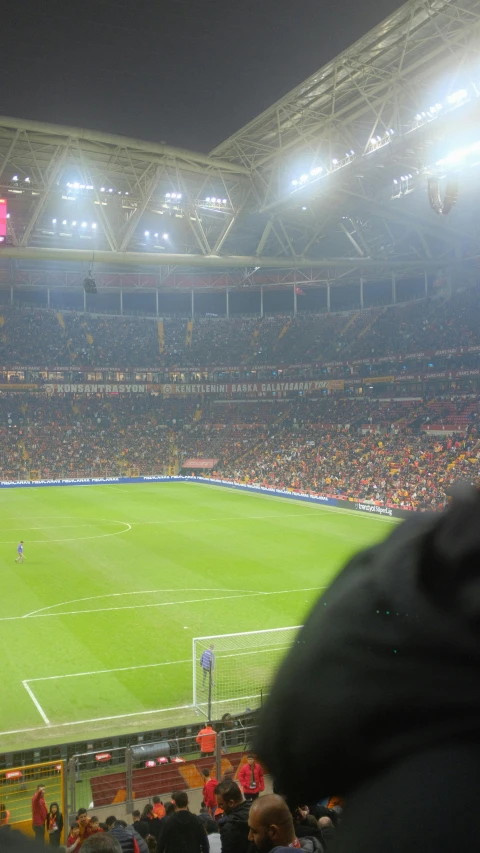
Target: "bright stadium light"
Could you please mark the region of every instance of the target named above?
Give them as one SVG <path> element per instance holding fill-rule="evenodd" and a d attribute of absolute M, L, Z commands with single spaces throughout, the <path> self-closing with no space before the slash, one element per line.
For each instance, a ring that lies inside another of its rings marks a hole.
<path fill-rule="evenodd" d="M 304 183 L 308 181 L 308 175 L 306 174 L 302 174 L 300 177 L 300 183 Z"/>
<path fill-rule="evenodd" d="M 206 202 L 210 202 L 211 200 L 210 196 L 209 198 L 208 196 L 205 200 Z"/>
<path fill-rule="evenodd" d="M 102 187 L 100 190 L 100 192 L 103 192 L 101 193 L 105 192 L 105 187 Z"/>
<path fill-rule="evenodd" d="M 227 204 L 227 199 L 223 199 L 222 202 L 223 204 Z"/>
<path fill-rule="evenodd" d="M 331 160 L 333 165 L 337 165 L 339 161 L 337 161 L 339 160 L 335 158 Z"/>
<path fill-rule="evenodd" d="M 91 225 L 92 229 L 96 230 L 95 229 L 97 228 L 97 224 L 96 223 L 92 223 L 92 227 Z"/>
<path fill-rule="evenodd" d="M 72 221 L 72 227 L 74 227 L 78 224 L 77 223 L 76 221 Z"/>
<path fill-rule="evenodd" d="M 13 183 L 18 181 L 18 175 L 14 175 L 12 178 Z"/>
<path fill-rule="evenodd" d="M 321 166 L 318 166 L 311 169 L 310 174 L 313 178 L 314 177 L 322 173 L 323 169 Z"/>
<path fill-rule="evenodd" d="M 178 193 L 177 195 L 177 199 L 181 199 L 182 198 L 182 194 Z"/>
<path fill-rule="evenodd" d="M 293 186 L 298 186 L 299 181 L 295 179 L 291 181 Z"/>
<path fill-rule="evenodd" d="M 83 228 L 86 228 L 87 226 L 87 222 L 83 221 L 81 224 L 82 229 Z"/>
<path fill-rule="evenodd" d="M 62 225 L 66 226 L 67 224 L 67 220 L 63 220 L 62 223 Z"/>
<path fill-rule="evenodd" d="M 27 177 L 24 179 L 26 183 L 30 183 L 30 177 Z"/>
<path fill-rule="evenodd" d="M 168 233 L 164 233 L 163 235 L 162 233 L 162 239 L 167 240 L 169 239 L 169 237 Z"/>
<path fill-rule="evenodd" d="M 165 198 L 169 198 L 171 197 L 171 193 L 166 193 L 165 196 Z"/>
<path fill-rule="evenodd" d="M 158 238 L 159 234 L 158 236 L 158 233 L 155 233 L 154 236 L 156 238 Z"/>
<path fill-rule="evenodd" d="M 144 232 L 144 236 L 147 237 L 151 236 L 150 235 L 150 233 L 148 230 Z"/>
<path fill-rule="evenodd" d="M 462 102 L 468 97 L 468 93 L 466 89 L 461 89 L 454 92 L 447 96 L 446 100 L 449 105 L 455 106 Z"/>
<path fill-rule="evenodd" d="M 57 219 L 55 218 L 53 219 L 52 220 L 52 224 L 56 224 L 57 223 Z"/>

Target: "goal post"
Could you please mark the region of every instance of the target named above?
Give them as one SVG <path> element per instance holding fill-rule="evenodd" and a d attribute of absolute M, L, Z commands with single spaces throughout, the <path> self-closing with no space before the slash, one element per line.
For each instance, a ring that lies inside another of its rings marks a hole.
<path fill-rule="evenodd" d="M 248 709 L 253 710 L 261 705 L 264 698 L 268 693 L 274 676 L 279 665 L 295 639 L 301 626 L 296 626 L 239 633 L 206 636 L 193 638 L 192 662 L 193 668 L 193 707 L 206 717 L 220 718 L 225 713 L 240 713 Z"/>

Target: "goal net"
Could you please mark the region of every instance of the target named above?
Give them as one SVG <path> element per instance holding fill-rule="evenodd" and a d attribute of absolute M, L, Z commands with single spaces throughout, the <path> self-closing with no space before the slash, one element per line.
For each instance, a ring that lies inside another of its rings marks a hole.
<path fill-rule="evenodd" d="M 200 713 L 217 719 L 225 713 L 239 713 L 248 709 L 252 710 L 260 706 L 268 693 L 277 668 L 292 644 L 301 626 L 193 638 L 193 705 Z M 209 714 L 209 701 L 211 705 Z"/>

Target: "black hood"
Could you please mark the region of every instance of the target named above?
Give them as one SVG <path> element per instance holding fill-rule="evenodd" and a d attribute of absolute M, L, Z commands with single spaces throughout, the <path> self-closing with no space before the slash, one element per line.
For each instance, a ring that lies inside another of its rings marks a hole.
<path fill-rule="evenodd" d="M 477 740 L 480 736 L 480 497 L 472 488 L 441 514 L 417 514 L 396 528 L 384 542 L 355 556 L 316 605 L 279 672 L 263 711 L 255 749 L 275 778 L 276 788 L 298 801 L 347 792 L 404 756 L 458 739 Z"/>

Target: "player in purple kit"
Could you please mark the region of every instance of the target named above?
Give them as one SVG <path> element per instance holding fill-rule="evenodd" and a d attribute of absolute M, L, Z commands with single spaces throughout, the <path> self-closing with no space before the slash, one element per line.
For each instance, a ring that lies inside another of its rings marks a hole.
<path fill-rule="evenodd" d="M 16 563 L 18 562 L 23 563 L 24 561 L 23 544 L 23 540 L 21 540 L 17 548 L 17 553 L 18 555 L 15 561 Z"/>

